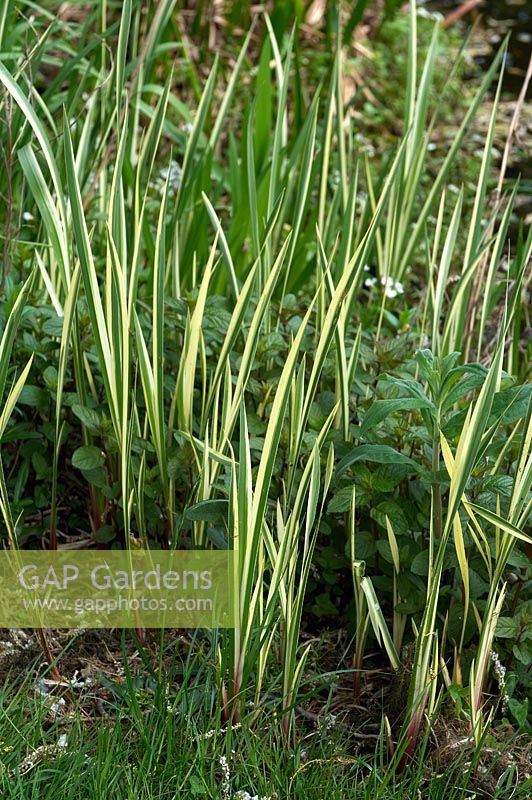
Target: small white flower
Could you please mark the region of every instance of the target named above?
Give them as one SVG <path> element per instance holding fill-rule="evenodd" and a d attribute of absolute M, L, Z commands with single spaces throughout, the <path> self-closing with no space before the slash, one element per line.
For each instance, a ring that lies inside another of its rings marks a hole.
<path fill-rule="evenodd" d="M 76 670 L 73 675 L 69 682 L 71 687 L 77 689 L 81 689 L 89 687 L 93 684 L 93 678 L 89 676 L 85 677 L 79 677 L 79 672 L 80 671 Z"/>
<path fill-rule="evenodd" d="M 33 639 L 22 629 L 13 629 L 11 633 L 12 637 L 17 648 L 26 650 L 32 647 L 34 643 Z"/>
<path fill-rule="evenodd" d="M 427 150 L 429 151 L 433 151 L 437 149 L 437 144 L 434 142 L 430 142 L 427 146 Z"/>
<path fill-rule="evenodd" d="M 164 193 L 167 180 L 168 178 L 168 193 L 170 197 L 174 196 L 180 187 L 182 176 L 182 170 L 177 161 L 172 160 L 169 166 L 163 167 L 160 172 L 153 185 L 161 195 Z"/>
<path fill-rule="evenodd" d="M 34 220 L 34 216 L 28 211 L 24 211 L 22 215 L 22 219 L 25 221 L 32 221 Z"/>
<path fill-rule="evenodd" d="M 493 663 L 493 668 L 499 687 L 502 699 L 502 707 L 505 711 L 509 701 L 509 697 L 506 691 L 505 674 L 506 676 L 506 667 L 501 662 L 498 653 L 492 649 L 490 652 L 490 657 Z"/>
<path fill-rule="evenodd" d="M 383 286 L 386 297 L 392 299 L 404 293 L 404 289 L 403 284 L 399 281 L 394 280 L 391 276 L 381 276 L 380 281 L 382 286 Z M 373 280 L 376 282 L 376 279 Z"/>
<path fill-rule="evenodd" d="M 228 800 L 232 795 L 230 782 L 231 778 L 229 764 L 226 756 L 224 755 L 220 757 L 219 761 L 222 772 L 221 791 L 221 795 L 223 798 Z"/>
<path fill-rule="evenodd" d="M 56 715 L 58 715 L 63 712 L 62 711 L 63 707 L 65 706 L 65 702 L 64 698 L 59 698 L 59 700 L 55 702 L 54 701 L 50 707 L 51 712 Z"/>
<path fill-rule="evenodd" d="M 68 743 L 68 739 L 66 734 L 62 734 L 59 738 L 57 744 L 58 748 L 66 748 Z"/>
<path fill-rule="evenodd" d="M 318 724 L 320 729 L 323 730 L 327 734 L 336 726 L 337 716 L 333 714 L 325 714 L 324 718 L 319 720 Z"/>

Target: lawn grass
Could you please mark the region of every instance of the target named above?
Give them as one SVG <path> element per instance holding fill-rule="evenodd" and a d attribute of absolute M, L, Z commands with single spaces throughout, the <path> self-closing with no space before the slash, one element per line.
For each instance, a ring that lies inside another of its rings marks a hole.
<path fill-rule="evenodd" d="M 394 777 L 386 767 L 386 744 L 378 725 L 366 737 L 344 727 L 339 718 L 325 712 L 320 719 L 300 718 L 297 746 L 287 748 L 274 722 L 281 709 L 274 698 L 269 704 L 269 715 L 259 726 L 251 725 L 252 709 L 245 713 L 240 723 L 229 727 L 221 717 L 210 663 L 190 656 L 195 643 L 188 650 L 171 639 L 158 650 L 155 638 L 139 658 L 135 642 L 107 636 L 100 640 L 92 633 L 92 681 L 78 675 L 72 686 L 54 684 L 45 671 L 37 682 L 31 670 L 24 682 L 10 674 L 3 687 L 0 726 L 2 749 L 1 791 L 4 798 L 120 798 L 124 800 L 184 797 L 229 798 L 265 797 L 270 798 L 399 798 L 415 796 L 456 800 L 473 796 L 496 798 L 527 797 L 531 782 L 518 773 L 526 767 L 526 744 L 518 738 L 508 744 L 515 755 L 513 762 L 495 749 L 478 771 L 470 760 L 471 751 L 452 736 L 429 754 L 423 750 L 402 775 Z M 113 654 L 113 667 L 99 673 L 103 650 Z M 68 655 L 76 652 L 75 642 L 62 655 L 70 667 Z M 437 736 L 444 736 L 445 727 L 440 727 Z M 36 669 L 40 660 L 28 662 Z M 121 647 L 128 657 L 122 660 Z"/>

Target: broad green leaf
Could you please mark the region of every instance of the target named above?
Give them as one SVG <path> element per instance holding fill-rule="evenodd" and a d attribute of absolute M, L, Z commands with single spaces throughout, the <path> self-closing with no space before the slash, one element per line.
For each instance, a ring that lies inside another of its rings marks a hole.
<path fill-rule="evenodd" d="M 414 471 L 425 473 L 426 469 L 412 459 L 388 445 L 364 444 L 365 445 L 353 446 L 351 450 L 339 463 L 337 467 L 337 476 L 339 476 L 352 465 L 359 461 L 366 461 L 384 464 L 401 464 L 408 465 Z"/>
<path fill-rule="evenodd" d="M 105 461 L 105 457 L 101 449 L 95 446 L 81 446 L 75 450 L 72 456 L 72 465 L 81 470 L 93 470 L 103 465 Z"/>
<path fill-rule="evenodd" d="M 360 427 L 360 436 L 363 437 L 374 428 L 389 415 L 402 411 L 407 412 L 424 408 L 435 410 L 433 403 L 428 400 L 423 400 L 419 398 L 399 398 L 401 399 L 376 400 L 372 403 L 365 416 Z"/>

